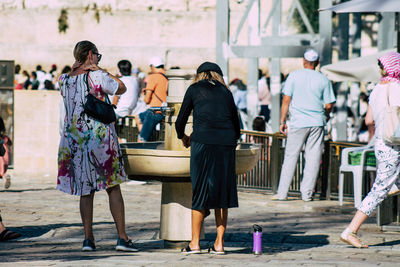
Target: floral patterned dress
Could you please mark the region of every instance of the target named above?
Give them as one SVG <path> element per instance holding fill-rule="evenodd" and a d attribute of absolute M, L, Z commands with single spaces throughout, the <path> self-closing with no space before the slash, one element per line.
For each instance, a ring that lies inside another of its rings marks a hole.
<path fill-rule="evenodd" d="M 64 121 L 63 133 L 60 142 L 58 156 L 58 172 L 57 189 L 72 195 L 88 195 L 92 192 L 102 190 L 120 184 L 126 180 L 126 175 L 123 164 L 121 151 L 119 146 L 114 124 L 105 124 L 88 117 L 83 111 L 83 106 L 86 100 L 86 96 L 88 92 L 86 84 L 84 80 L 84 74 L 76 76 L 71 76 L 65 74 L 59 77 L 60 88 L 64 103 L 66 115 Z M 114 95 L 118 88 L 118 83 L 108 76 L 109 75 L 100 71 L 89 72 L 88 81 L 91 94 L 104 101 L 105 94 Z"/>

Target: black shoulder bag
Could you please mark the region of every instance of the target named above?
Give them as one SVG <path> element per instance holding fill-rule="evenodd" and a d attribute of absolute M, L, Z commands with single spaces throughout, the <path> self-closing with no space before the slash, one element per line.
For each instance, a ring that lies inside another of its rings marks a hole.
<path fill-rule="evenodd" d="M 3 157 L 5 154 L 6 153 L 5 144 L 3 140 L 4 139 L 0 139 L 0 157 Z"/>
<path fill-rule="evenodd" d="M 105 100 L 106 102 L 100 100 L 94 96 L 90 93 L 90 89 L 88 81 L 88 75 L 87 72 L 84 76 L 84 81 L 86 85 L 88 92 L 87 96 L 86 97 L 86 101 L 84 104 L 84 112 L 89 116 L 96 120 L 101 122 L 105 124 L 109 124 L 116 121 L 116 117 L 114 109 L 116 105 L 112 105 L 109 99 L 107 94 L 105 92 Z"/>

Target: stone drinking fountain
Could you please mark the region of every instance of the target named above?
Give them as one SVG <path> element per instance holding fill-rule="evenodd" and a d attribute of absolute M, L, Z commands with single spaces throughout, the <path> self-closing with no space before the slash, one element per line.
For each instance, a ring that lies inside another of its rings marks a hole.
<path fill-rule="evenodd" d="M 158 180 L 162 182 L 161 210 L 160 219 L 160 239 L 164 240 L 166 244 L 170 246 L 177 242 L 187 241 L 191 241 L 191 208 L 192 192 L 190 180 L 190 148 L 185 148 L 177 137 L 175 129 L 175 124 L 185 92 L 191 83 L 195 71 L 179 70 L 169 70 L 166 74 L 169 80 L 168 93 L 167 101 L 169 106 L 164 109 L 166 113 L 165 122 L 165 142 L 127 143 L 120 144 L 124 159 L 125 169 L 129 179 L 140 180 Z M 259 159 L 260 149 L 258 145 L 247 143 L 241 143 L 237 145 L 236 156 L 236 173 L 241 174 L 245 173 L 252 169 Z M 191 135 L 193 119 L 190 115 L 185 131 L 186 135 Z"/>

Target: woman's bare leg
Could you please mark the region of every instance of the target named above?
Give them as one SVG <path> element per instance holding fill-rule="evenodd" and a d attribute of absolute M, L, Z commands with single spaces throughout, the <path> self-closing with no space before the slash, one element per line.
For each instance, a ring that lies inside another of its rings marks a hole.
<path fill-rule="evenodd" d="M 93 241 L 94 241 L 93 230 L 92 231 L 93 215 L 93 205 L 94 193 L 93 191 L 90 195 L 82 196 L 80 198 L 80 212 L 85 234 L 85 239 L 89 239 Z"/>
<path fill-rule="evenodd" d="M 119 185 L 107 189 L 107 191 L 109 198 L 109 204 L 111 213 L 115 222 L 119 238 L 124 239 L 127 241 L 129 238 L 126 233 L 125 226 L 125 222 L 124 203 L 120 187 Z"/>
<path fill-rule="evenodd" d="M 0 220 L 0 233 L 4 231 L 6 228 L 2 222 Z"/>
<path fill-rule="evenodd" d="M 224 251 L 224 234 L 226 230 L 227 224 L 228 213 L 228 209 L 215 209 L 215 218 L 217 230 L 217 236 L 214 245 L 215 250 L 218 251 Z"/>
<path fill-rule="evenodd" d="M 200 249 L 199 240 L 200 242 L 200 236 L 202 225 L 204 220 L 205 210 L 192 210 L 192 237 L 191 241 L 189 245 L 191 249 L 192 250 L 196 250 Z"/>
<path fill-rule="evenodd" d="M 354 232 L 357 232 L 361 226 L 366 220 L 368 217 L 367 215 L 360 211 L 357 211 L 351 222 L 348 227 Z"/>
<path fill-rule="evenodd" d="M 357 232 L 361 226 L 365 221 L 368 217 L 367 215 L 362 212 L 358 210 L 352 220 L 348 227 L 341 233 L 340 238 L 340 239 L 346 243 L 358 248 L 364 248 L 368 247 L 367 245 L 363 244 L 357 235 Z"/>

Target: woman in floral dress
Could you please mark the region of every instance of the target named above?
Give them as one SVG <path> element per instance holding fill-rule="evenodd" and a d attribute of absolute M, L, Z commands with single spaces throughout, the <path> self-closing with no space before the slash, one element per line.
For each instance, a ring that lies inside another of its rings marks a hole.
<path fill-rule="evenodd" d="M 59 146 L 58 163 L 59 167 L 57 185 L 58 190 L 74 195 L 80 196 L 80 211 L 85 233 L 85 239 L 83 243 L 82 251 L 90 251 L 95 250 L 94 236 L 92 231 L 93 211 L 93 201 L 95 192 L 105 189 L 109 195 L 110 209 L 115 222 L 119 237 L 117 241 L 116 249 L 126 251 L 137 251 L 125 231 L 125 223 L 124 204 L 119 184 L 126 180 L 122 157 L 115 130 L 114 123 L 105 124 L 90 117 L 84 113 L 84 105 L 88 91 L 85 79 L 87 77 L 90 93 L 104 102 L 106 94 L 119 95 L 125 92 L 126 88 L 122 81 L 98 67 L 101 55 L 95 45 L 88 41 L 82 41 L 75 44 L 74 53 L 75 60 L 71 73 L 60 76 L 59 83 L 65 109 L 64 127 Z"/>

